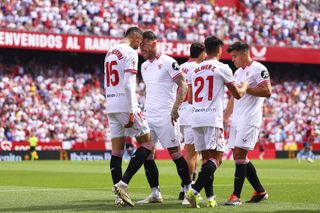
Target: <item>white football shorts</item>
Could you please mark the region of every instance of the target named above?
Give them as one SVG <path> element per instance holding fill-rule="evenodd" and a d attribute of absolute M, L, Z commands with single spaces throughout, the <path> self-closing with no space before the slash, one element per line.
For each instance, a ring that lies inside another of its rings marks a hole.
<path fill-rule="evenodd" d="M 135 121 L 132 127 L 130 128 L 125 128 L 124 125 L 128 124 L 129 117 L 129 113 L 125 112 L 121 112 L 119 113 L 111 113 L 107 114 L 110 128 L 111 138 L 128 137 L 137 137 L 150 133 L 150 130 L 148 124 L 143 115 L 142 112 L 136 113 L 134 115 Z"/>
<path fill-rule="evenodd" d="M 183 137 L 185 145 L 186 144 L 192 144 L 190 145 L 194 144 L 194 134 L 192 128 L 192 126 L 186 125 L 181 125 L 180 127 L 180 131 Z"/>
<path fill-rule="evenodd" d="M 146 114 L 146 118 L 150 129 L 151 139 L 152 142 L 156 143 L 159 141 L 163 148 L 169 148 L 176 147 L 180 146 L 180 133 L 179 122 L 176 122 L 174 126 L 172 125 L 171 121 L 171 117 L 170 115 L 148 116 Z"/>
<path fill-rule="evenodd" d="M 221 128 L 213 127 L 194 127 L 196 128 L 192 128 L 194 134 L 195 140 L 194 144 L 195 146 L 195 151 L 214 150 L 222 152 L 226 151 L 225 150 L 225 141 L 223 133 L 223 131 Z"/>
<path fill-rule="evenodd" d="M 228 142 L 228 147 L 232 149 L 235 147 L 238 147 L 247 150 L 253 150 L 258 139 L 260 128 L 259 128 L 255 126 L 251 126 L 247 125 L 249 126 L 241 126 L 237 127 L 231 126 L 230 128 L 230 132 Z"/>

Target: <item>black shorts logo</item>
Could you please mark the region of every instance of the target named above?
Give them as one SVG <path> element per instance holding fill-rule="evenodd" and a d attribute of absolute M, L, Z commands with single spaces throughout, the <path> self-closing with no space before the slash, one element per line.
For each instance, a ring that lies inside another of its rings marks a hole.
<path fill-rule="evenodd" d="M 172 64 L 172 68 L 175 70 L 179 70 L 180 67 L 178 63 L 177 62 L 173 62 Z"/>
<path fill-rule="evenodd" d="M 261 77 L 264 79 L 268 79 L 269 77 L 269 73 L 265 70 L 264 69 L 261 73 Z"/>

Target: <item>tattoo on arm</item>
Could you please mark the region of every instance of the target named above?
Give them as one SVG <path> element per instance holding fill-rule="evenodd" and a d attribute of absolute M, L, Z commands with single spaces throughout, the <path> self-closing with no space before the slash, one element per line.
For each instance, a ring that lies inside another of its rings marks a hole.
<path fill-rule="evenodd" d="M 183 102 L 185 98 L 188 88 L 187 83 L 186 83 L 184 75 L 181 75 L 179 76 L 174 80 L 175 82 L 179 87 L 179 89 L 177 95 L 176 100 L 174 104 L 173 108 L 178 109 Z"/>

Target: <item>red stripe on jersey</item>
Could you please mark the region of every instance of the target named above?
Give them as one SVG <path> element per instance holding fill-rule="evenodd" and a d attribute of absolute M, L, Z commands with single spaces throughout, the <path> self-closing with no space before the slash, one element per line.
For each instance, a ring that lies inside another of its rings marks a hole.
<path fill-rule="evenodd" d="M 173 77 L 171 78 L 173 79 L 175 79 L 184 73 L 182 72 L 180 72 Z"/>
<path fill-rule="evenodd" d="M 129 72 L 133 74 L 137 74 L 138 71 L 134 69 L 126 69 L 128 70 L 124 70 L 124 72 Z"/>
<path fill-rule="evenodd" d="M 270 84 L 270 80 L 265 80 L 261 82 L 257 85 L 257 87 L 261 85 L 265 85 Z"/>

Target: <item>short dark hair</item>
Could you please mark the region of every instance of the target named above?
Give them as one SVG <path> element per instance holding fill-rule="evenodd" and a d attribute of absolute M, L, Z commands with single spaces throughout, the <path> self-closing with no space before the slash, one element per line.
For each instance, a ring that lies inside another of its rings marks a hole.
<path fill-rule="evenodd" d="M 235 50 L 235 51 L 239 51 L 241 52 L 245 51 L 249 51 L 249 45 L 246 43 L 240 42 L 242 41 L 238 41 L 234 43 L 228 47 L 227 52 L 229 53 Z"/>
<path fill-rule="evenodd" d="M 190 58 L 197 58 L 199 57 L 201 53 L 205 51 L 205 48 L 203 44 L 198 42 L 195 42 L 191 44 L 190 51 Z"/>
<path fill-rule="evenodd" d="M 218 53 L 219 48 L 223 46 L 223 41 L 218 38 L 214 36 L 211 36 L 206 38 L 204 44 L 205 44 L 205 48 L 208 55 L 209 54 Z"/>
<path fill-rule="evenodd" d="M 143 34 L 143 39 L 147 39 L 153 41 L 157 40 L 157 38 L 156 34 L 152 31 L 145 31 Z"/>
<path fill-rule="evenodd" d="M 142 37 L 143 33 L 143 32 L 140 28 L 136 27 L 130 27 L 130 29 L 129 27 L 125 33 L 124 37 L 126 37 L 126 38 L 134 34 L 135 33 L 140 34 Z"/>

